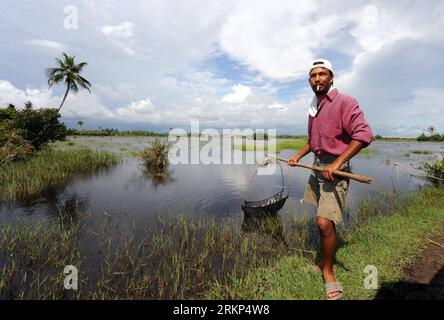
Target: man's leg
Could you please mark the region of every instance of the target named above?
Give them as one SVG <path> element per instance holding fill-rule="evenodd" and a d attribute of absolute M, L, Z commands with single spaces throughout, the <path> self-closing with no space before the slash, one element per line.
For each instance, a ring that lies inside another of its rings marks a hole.
<path fill-rule="evenodd" d="M 322 259 L 319 265 L 323 275 L 324 281 L 326 283 L 336 282 L 334 274 L 333 267 L 334 259 L 336 251 L 336 231 L 335 226 L 333 222 L 325 218 L 318 216 L 316 220 L 320 234 L 320 239 L 322 255 Z M 340 292 L 332 292 L 328 297 L 333 297 Z"/>

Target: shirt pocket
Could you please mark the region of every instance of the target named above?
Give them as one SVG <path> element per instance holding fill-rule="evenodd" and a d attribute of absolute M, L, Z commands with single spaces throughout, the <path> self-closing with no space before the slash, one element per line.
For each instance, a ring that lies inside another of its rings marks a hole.
<path fill-rule="evenodd" d="M 342 130 L 341 125 L 339 121 L 334 121 L 329 119 L 325 119 L 321 121 L 322 127 L 321 128 L 320 134 L 325 137 L 335 139 L 340 137 L 342 133 Z"/>
<path fill-rule="evenodd" d="M 321 150 L 327 152 L 335 154 L 336 149 L 338 144 L 339 137 L 340 137 L 342 132 L 340 127 L 340 123 L 336 121 L 328 120 L 330 119 L 326 119 L 322 121 L 322 126 L 320 132 L 320 144 Z"/>

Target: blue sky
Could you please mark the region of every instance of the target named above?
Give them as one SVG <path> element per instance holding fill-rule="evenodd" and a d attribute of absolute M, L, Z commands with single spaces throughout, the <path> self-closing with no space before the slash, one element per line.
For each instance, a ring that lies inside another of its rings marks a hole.
<path fill-rule="evenodd" d="M 91 95 L 85 91 L 69 96 L 62 110 L 63 121 L 73 127 L 78 120 L 84 120 L 86 128 L 108 127 L 165 131 L 172 126 L 189 130 L 191 120 L 199 120 L 202 128 L 276 128 L 279 133 L 305 134 L 307 125 L 307 105 L 313 94 L 307 83 L 307 67 L 314 58 L 323 57 L 332 61 L 335 71 L 335 82 L 339 90 L 356 98 L 375 132 L 387 136 L 416 137 L 431 125 L 444 134 L 444 94 L 442 53 L 444 48 L 444 4 L 440 1 L 403 1 L 399 2 L 377 1 L 255 1 L 251 0 L 207 1 L 200 0 L 178 1 L 131 1 L 131 5 L 116 1 L 103 0 L 51 1 L 19 1 L 5 0 L 0 3 L 0 11 L 6 13 L 0 19 L 0 31 L 2 38 L 0 49 L 0 105 L 11 103 L 21 106 L 30 99 L 36 107 L 58 107 L 64 94 L 63 86 L 48 89 L 44 72 L 63 51 L 76 56 L 76 60 L 89 62 L 82 75 L 93 83 Z"/>

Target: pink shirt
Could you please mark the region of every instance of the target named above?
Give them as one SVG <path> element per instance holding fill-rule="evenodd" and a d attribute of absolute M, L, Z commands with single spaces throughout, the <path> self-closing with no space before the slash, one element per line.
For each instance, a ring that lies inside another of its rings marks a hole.
<path fill-rule="evenodd" d="M 333 89 L 328 93 L 319 106 L 318 111 L 315 117 L 309 115 L 308 128 L 308 140 L 311 151 L 317 154 L 324 153 L 332 154 L 338 156 L 342 154 L 350 143 L 352 139 L 360 141 L 367 147 L 373 140 L 373 136 L 371 128 L 365 119 L 363 113 L 355 99 L 349 96 L 339 93 L 337 89 Z"/>

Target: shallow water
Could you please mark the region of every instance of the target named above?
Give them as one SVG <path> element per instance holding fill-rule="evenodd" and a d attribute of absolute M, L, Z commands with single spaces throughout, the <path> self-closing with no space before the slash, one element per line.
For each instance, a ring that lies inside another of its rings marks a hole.
<path fill-rule="evenodd" d="M 158 178 L 148 175 L 135 157 L 128 156 L 119 164 L 107 170 L 100 170 L 86 177 L 76 177 L 60 188 L 46 191 L 39 200 L 28 203 L 21 201 L 0 203 L 0 223 L 12 222 L 18 217 L 37 221 L 57 217 L 60 210 L 74 211 L 79 210 L 88 214 L 90 223 L 94 221 L 98 224 L 106 217 L 112 216 L 115 221 L 134 221 L 138 227 L 150 227 L 156 214 L 175 214 L 180 213 L 197 217 L 213 216 L 219 218 L 229 216 L 241 220 L 243 216 L 240 206 L 242 199 L 255 200 L 269 196 L 279 191 L 282 185 L 280 170 L 276 170 L 272 176 L 258 176 L 254 174 L 257 165 L 251 164 L 172 164 L 166 177 Z M 359 155 L 352 159 L 353 172 L 374 178 L 375 182 L 372 186 L 352 181 L 347 199 L 347 207 L 350 214 L 362 198 L 377 193 L 381 190 L 400 192 L 412 191 L 428 182 L 423 179 L 412 176 L 411 173 L 421 174 L 414 167 L 421 161 L 428 160 L 438 156 L 443 149 L 443 143 L 405 142 L 374 142 L 369 148 L 371 152 L 367 155 Z M 285 191 L 290 181 L 289 198 L 280 213 L 284 219 L 296 215 L 311 215 L 315 212 L 313 207 L 301 202 L 310 171 L 302 168 L 289 168 L 283 165 Z M 148 145 L 152 138 L 88 138 L 71 139 L 77 145 L 83 145 L 113 152 L 128 152 L 140 150 Z M 283 158 L 290 158 L 296 151 L 283 149 L 279 156 Z M 428 150 L 433 154 L 413 154 L 412 150 Z M 312 164 L 313 159 L 312 155 L 307 155 L 301 162 Z M 255 156 L 253 151 L 240 152 L 244 156 Z M 220 153 L 227 151 L 225 146 Z"/>

